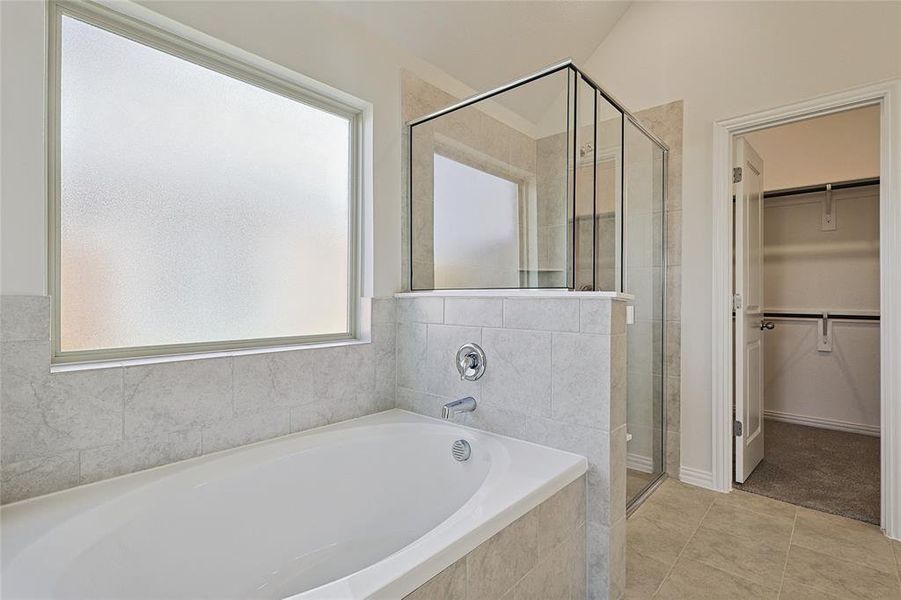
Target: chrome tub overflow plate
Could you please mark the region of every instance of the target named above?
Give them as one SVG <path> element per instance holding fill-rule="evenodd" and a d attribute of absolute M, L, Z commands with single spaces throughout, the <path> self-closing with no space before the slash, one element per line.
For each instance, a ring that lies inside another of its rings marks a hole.
<path fill-rule="evenodd" d="M 460 439 L 454 442 L 452 446 L 452 454 L 455 460 L 460 462 L 467 461 L 471 456 L 471 446 L 466 440 Z"/>

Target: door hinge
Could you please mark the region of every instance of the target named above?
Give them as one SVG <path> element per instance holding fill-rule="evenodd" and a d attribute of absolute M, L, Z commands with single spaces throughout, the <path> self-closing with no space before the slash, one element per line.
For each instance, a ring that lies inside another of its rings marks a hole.
<path fill-rule="evenodd" d="M 743 431 L 743 427 L 741 422 L 737 420 L 736 419 L 733 423 L 733 432 L 734 436 L 738 437 L 742 436 Z"/>
<path fill-rule="evenodd" d="M 742 308 L 742 295 L 737 293 L 733 295 L 733 310 L 737 311 L 738 310 Z"/>
<path fill-rule="evenodd" d="M 742 181 L 742 168 L 740 167 L 736 167 L 734 168 L 733 169 L 733 183 L 738 183 Z"/>

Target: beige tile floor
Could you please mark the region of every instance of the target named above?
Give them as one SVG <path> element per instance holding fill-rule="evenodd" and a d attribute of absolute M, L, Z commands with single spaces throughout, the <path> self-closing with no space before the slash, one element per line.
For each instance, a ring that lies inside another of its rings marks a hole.
<path fill-rule="evenodd" d="M 814 511 L 740 491 L 720 494 L 667 479 L 627 520 L 627 600 L 655 599 L 728 600 L 760 599 L 787 600 L 901 599 L 901 544 L 884 537 L 877 527 L 857 521 Z"/>

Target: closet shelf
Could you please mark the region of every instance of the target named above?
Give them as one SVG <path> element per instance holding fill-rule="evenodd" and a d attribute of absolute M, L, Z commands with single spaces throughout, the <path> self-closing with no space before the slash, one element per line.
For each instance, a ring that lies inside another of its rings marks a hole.
<path fill-rule="evenodd" d="M 823 318 L 824 312 L 828 319 L 832 319 L 870 321 L 879 321 L 881 316 L 870 314 L 846 314 L 842 313 L 825 311 L 820 313 L 808 312 L 792 312 L 764 311 L 763 316 L 769 318 L 811 319 L 818 320 Z"/>
<path fill-rule="evenodd" d="M 828 189 L 826 184 L 821 185 L 807 186 L 766 191 L 764 193 L 764 199 L 820 192 L 824 192 Z M 833 183 L 831 185 L 831 190 L 834 191 L 859 187 L 865 187 L 880 184 L 880 177 L 851 180 Z"/>

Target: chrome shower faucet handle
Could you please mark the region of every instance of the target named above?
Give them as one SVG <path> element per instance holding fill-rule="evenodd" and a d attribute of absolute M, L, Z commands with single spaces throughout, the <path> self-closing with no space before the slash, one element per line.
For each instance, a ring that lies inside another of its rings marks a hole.
<path fill-rule="evenodd" d="M 484 374 L 486 367 L 486 359 L 485 354 L 481 347 L 474 343 L 467 343 L 460 348 L 456 355 L 456 363 L 457 369 L 461 376 L 461 380 L 476 381 Z"/>

